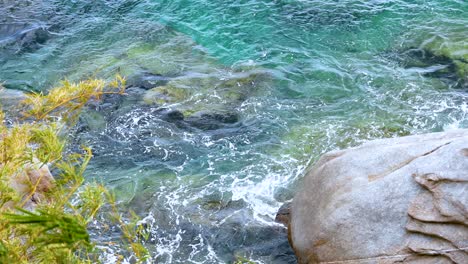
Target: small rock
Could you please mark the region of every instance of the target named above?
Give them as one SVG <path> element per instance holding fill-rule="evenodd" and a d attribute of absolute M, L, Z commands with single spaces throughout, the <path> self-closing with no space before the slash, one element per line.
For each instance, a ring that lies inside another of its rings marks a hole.
<path fill-rule="evenodd" d="M 22 51 L 33 51 L 41 47 L 51 36 L 46 27 L 39 25 L 31 25 L 19 23 L 12 23 L 8 24 L 0 25 L 0 47 L 13 47 L 15 52 Z"/>
<path fill-rule="evenodd" d="M 275 222 L 281 223 L 286 226 L 288 226 L 290 221 L 290 216 L 291 202 L 286 202 L 280 207 L 277 213 L 275 218 Z"/>
<path fill-rule="evenodd" d="M 167 85 L 170 79 L 167 77 L 157 74 L 145 73 L 141 75 L 138 75 L 129 79 L 127 83 L 130 86 L 138 87 L 147 90 L 149 90 L 156 87 L 161 86 Z"/>
<path fill-rule="evenodd" d="M 239 121 L 239 117 L 237 113 L 229 112 L 208 112 L 202 111 L 192 115 L 185 120 L 191 126 L 204 130 L 213 130 L 222 128 L 227 125 L 236 123 Z"/>
<path fill-rule="evenodd" d="M 184 116 L 183 113 L 177 110 L 167 109 L 165 109 L 162 113 L 161 119 L 162 119 L 168 122 L 173 122 L 180 121 L 184 120 Z"/>

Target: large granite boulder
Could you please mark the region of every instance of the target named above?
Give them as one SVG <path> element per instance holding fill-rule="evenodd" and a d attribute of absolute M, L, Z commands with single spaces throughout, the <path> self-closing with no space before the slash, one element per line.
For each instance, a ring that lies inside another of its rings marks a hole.
<path fill-rule="evenodd" d="M 306 174 L 302 187 L 293 200 L 289 229 L 291 242 L 300 263 L 468 263 L 468 130 L 455 130 L 453 131 L 372 141 L 359 147 L 325 154 Z"/>

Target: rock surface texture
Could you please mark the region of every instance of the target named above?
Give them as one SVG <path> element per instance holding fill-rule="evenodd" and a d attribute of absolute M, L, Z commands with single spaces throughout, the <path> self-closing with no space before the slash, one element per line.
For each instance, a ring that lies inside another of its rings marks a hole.
<path fill-rule="evenodd" d="M 468 263 L 468 130 L 455 130 L 453 131 L 372 141 L 359 147 L 325 154 L 306 174 L 302 188 L 294 199 L 291 210 L 291 221 L 289 226 L 290 240 L 300 263 Z"/>
<path fill-rule="evenodd" d="M 3 108 L 11 108 L 18 105 L 22 100 L 26 99 L 26 96 L 24 92 L 17 90 L 8 89 L 2 88 L 0 85 L 0 106 Z"/>
<path fill-rule="evenodd" d="M 21 204 L 15 204 L 11 201 L 6 203 L 3 207 L 7 208 L 11 208 L 15 206 L 20 206 L 28 210 L 34 210 L 39 203 L 46 201 L 46 193 L 52 189 L 55 181 L 47 165 L 40 163 L 36 158 L 32 161 L 25 164 L 22 170 L 9 178 L 9 185 L 22 199 Z M 0 169 L 2 168 L 2 164 L 0 164 Z"/>

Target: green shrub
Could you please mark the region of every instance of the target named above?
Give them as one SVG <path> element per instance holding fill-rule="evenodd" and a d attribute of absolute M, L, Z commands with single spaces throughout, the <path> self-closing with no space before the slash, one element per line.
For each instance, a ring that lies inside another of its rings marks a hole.
<path fill-rule="evenodd" d="M 99 263 L 99 252 L 90 238 L 87 228 L 88 224 L 95 220 L 103 205 L 108 205 L 110 217 L 121 230 L 122 241 L 117 241 L 141 263 L 149 258 L 148 250 L 136 239 L 146 232 L 136 224 L 137 217 L 133 214 L 130 224 L 123 220 L 116 203 L 115 198 L 101 183 L 86 183 L 83 175 L 93 152 L 85 147 L 82 153 L 64 154 L 66 129 L 75 124 L 80 113 L 89 100 L 100 100 L 105 94 L 124 94 L 125 79 L 117 75 L 114 81 L 107 83 L 101 80 L 90 80 L 77 83 L 63 82 L 61 86 L 51 89 L 48 94 L 29 94 L 24 102 L 24 117 L 12 125 L 6 125 L 4 112 L 0 110 L 0 263 Z M 54 180 L 49 180 L 50 176 L 49 167 L 55 172 Z"/>

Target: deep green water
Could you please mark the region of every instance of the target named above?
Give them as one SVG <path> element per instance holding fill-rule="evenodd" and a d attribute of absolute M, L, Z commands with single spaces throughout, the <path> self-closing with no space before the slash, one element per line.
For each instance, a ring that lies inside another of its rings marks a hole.
<path fill-rule="evenodd" d="M 0 1 L 0 78 L 8 88 L 28 90 L 46 90 L 64 78 L 78 80 L 91 77 L 110 78 L 117 73 L 127 76 L 131 85 L 139 86 L 147 75 L 159 78 L 157 91 L 143 102 L 136 90 L 124 99 L 109 98 L 106 106 L 92 107 L 84 117 L 74 141 L 92 146 L 95 156 L 88 173 L 90 178 L 99 178 L 117 191 L 122 202 L 143 216 L 151 215 L 155 221 L 151 249 L 159 263 L 226 263 L 240 256 L 264 263 L 295 263 L 288 245 L 284 229 L 273 221 L 278 208 L 292 197 L 301 180 L 304 169 L 326 151 L 353 146 L 370 139 L 468 127 L 467 83 L 468 61 L 468 2 L 460 0 L 416 0 L 412 1 L 358 0 L 263 0 L 225 1 L 143 0 L 97 0 L 75 1 L 34 0 L 30 1 Z M 177 110 L 184 114 L 184 120 L 171 119 L 163 108 Z"/>

